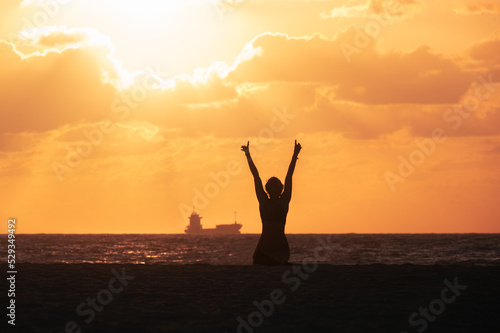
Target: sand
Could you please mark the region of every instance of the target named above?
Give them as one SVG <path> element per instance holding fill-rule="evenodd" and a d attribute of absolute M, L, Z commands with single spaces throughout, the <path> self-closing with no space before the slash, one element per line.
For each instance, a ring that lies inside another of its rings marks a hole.
<path fill-rule="evenodd" d="M 18 264 L 16 287 L 16 326 L 5 325 L 7 320 L 3 313 L 2 332 L 122 332 L 404 332 L 479 332 L 500 332 L 500 267 L 387 265 L 347 266 L 324 265 L 303 267 L 286 267 L 183 265 L 32 264 Z M 428 320 L 417 312 L 428 307 Z M 95 299 L 95 311 L 87 302 Z M 414 313 L 414 325 L 409 324 L 409 317 Z M 455 286 L 453 292 L 445 281 Z M 0 268 L 6 272 L 6 265 Z"/>

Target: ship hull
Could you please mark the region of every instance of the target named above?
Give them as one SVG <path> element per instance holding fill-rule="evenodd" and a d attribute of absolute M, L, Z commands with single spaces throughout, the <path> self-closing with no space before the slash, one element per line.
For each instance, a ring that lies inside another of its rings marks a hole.
<path fill-rule="evenodd" d="M 189 218 L 190 222 L 186 229 L 185 228 L 185 233 L 189 234 L 198 235 L 221 235 L 236 234 L 240 234 L 240 230 L 242 225 L 236 222 L 232 224 L 222 224 L 216 225 L 216 228 L 212 228 L 204 229 L 201 223 L 202 217 L 197 214 L 194 210 Z"/>
<path fill-rule="evenodd" d="M 241 234 L 240 231 L 242 225 L 238 224 L 229 224 L 227 225 L 217 225 L 216 228 L 199 229 L 193 230 L 188 227 L 185 231 L 187 234 L 200 235 L 220 235 Z"/>

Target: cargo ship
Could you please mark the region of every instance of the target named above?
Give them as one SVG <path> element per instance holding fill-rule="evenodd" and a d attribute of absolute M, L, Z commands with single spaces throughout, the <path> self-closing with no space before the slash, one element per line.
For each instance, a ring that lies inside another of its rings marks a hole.
<path fill-rule="evenodd" d="M 197 213 L 194 210 L 189 218 L 189 224 L 185 230 L 186 234 L 202 235 L 225 234 L 240 234 L 240 230 L 242 225 L 236 222 L 236 212 L 235 215 L 235 222 L 231 224 L 219 224 L 214 228 L 210 228 L 204 229 L 201 223 L 202 217 Z"/>

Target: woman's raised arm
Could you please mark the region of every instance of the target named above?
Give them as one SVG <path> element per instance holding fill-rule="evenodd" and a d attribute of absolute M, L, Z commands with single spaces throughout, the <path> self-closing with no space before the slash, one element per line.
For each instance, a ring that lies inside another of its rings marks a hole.
<path fill-rule="evenodd" d="M 300 143 L 297 143 L 297 140 L 295 140 L 294 151 L 288 170 L 285 180 L 284 189 L 282 196 L 285 199 L 289 201 L 291 200 L 292 186 L 292 178 L 294 171 L 296 163 L 296 161 L 298 158 L 298 154 L 299 154 L 302 147 L 301 147 Z"/>
<path fill-rule="evenodd" d="M 259 201 L 263 200 L 268 198 L 266 193 L 263 188 L 262 182 L 259 175 L 258 171 L 251 157 L 249 149 L 249 142 L 248 140 L 246 147 L 245 145 L 241 146 L 241 150 L 245 152 L 250 169 L 254 179 L 254 182 L 256 194 Z"/>

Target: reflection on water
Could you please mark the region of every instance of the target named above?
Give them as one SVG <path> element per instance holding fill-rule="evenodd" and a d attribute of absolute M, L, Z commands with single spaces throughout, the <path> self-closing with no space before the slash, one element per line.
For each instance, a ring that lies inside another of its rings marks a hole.
<path fill-rule="evenodd" d="M 16 235 L 16 262 L 49 263 L 121 263 L 150 264 L 154 263 L 183 264 L 250 265 L 253 251 L 258 241 L 259 235 L 252 234 L 230 235 L 65 235 L 59 234 L 25 235 Z M 339 234 L 325 235 L 296 234 L 287 236 L 291 247 L 291 262 L 300 262 L 306 258 L 313 257 L 315 248 L 319 246 L 318 237 L 331 245 L 334 253 L 326 259 L 325 263 L 346 265 L 383 263 L 384 264 L 441 264 L 464 263 L 480 265 L 500 265 L 500 234 L 422 234 L 418 235 L 402 234 Z M 3 255 L 6 256 L 6 237 L 1 238 Z"/>

